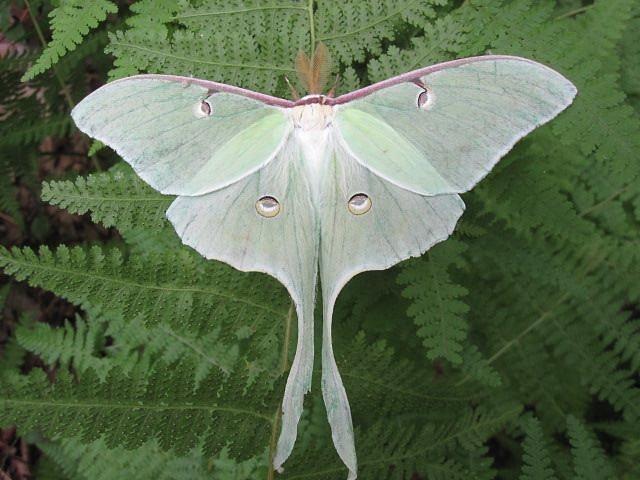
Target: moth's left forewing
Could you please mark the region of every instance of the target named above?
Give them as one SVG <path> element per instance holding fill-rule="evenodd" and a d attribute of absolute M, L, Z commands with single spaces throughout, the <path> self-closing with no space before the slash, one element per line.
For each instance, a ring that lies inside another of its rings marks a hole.
<path fill-rule="evenodd" d="M 515 57 L 488 56 L 456 61 L 430 67 L 364 89 L 361 94 L 347 94 L 348 102 L 338 96 L 336 122 L 348 148 L 359 163 L 384 178 L 403 188 L 425 195 L 466 192 L 483 178 L 517 141 L 537 127 L 552 119 L 571 103 L 577 91 L 573 84 L 559 73 L 539 63 Z"/>

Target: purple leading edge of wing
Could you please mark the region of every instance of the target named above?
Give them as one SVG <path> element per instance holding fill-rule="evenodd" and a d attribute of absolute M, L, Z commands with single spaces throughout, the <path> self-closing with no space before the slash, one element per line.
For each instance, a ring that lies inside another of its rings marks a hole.
<path fill-rule="evenodd" d="M 193 77 L 159 74 L 142 74 L 125 78 L 128 79 L 134 78 L 145 79 L 153 79 L 173 81 L 179 83 L 193 84 L 201 86 L 210 90 L 215 91 L 236 94 L 260 101 L 266 104 L 288 108 L 292 107 L 297 104 L 293 101 L 257 92 L 239 87 L 217 82 L 194 78 Z M 115 80 L 111 83 L 116 83 L 124 79 Z"/>
<path fill-rule="evenodd" d="M 222 83 L 183 76 L 156 74 L 142 74 L 127 78 L 150 78 L 199 85 L 211 90 L 236 94 L 260 101 L 266 104 L 286 108 L 316 103 L 323 103 L 327 105 L 339 105 L 367 96 L 381 89 L 405 82 L 414 82 L 425 75 L 438 71 L 480 61 L 491 61 L 507 59 L 539 64 L 531 60 L 517 56 L 503 55 L 485 55 L 460 59 L 441 63 L 408 72 L 385 80 L 334 98 L 321 95 L 309 95 L 296 101 L 289 100 Z"/>
<path fill-rule="evenodd" d="M 484 55 L 454 60 L 433 65 L 408 72 L 376 83 L 334 98 L 327 98 L 325 103 L 332 105 L 343 104 L 369 95 L 381 89 L 405 82 L 414 82 L 425 75 L 442 70 L 456 67 L 470 63 L 481 61 L 510 60 L 515 60 L 537 64 L 539 63 L 522 57 L 506 55 Z"/>

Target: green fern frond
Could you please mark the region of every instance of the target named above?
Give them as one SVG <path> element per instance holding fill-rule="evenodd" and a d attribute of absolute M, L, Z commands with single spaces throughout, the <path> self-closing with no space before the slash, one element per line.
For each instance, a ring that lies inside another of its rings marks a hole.
<path fill-rule="evenodd" d="M 579 323 L 572 325 L 564 325 L 555 319 L 552 323 L 554 330 L 552 334 L 547 341 L 554 346 L 556 355 L 563 357 L 568 364 L 579 371 L 584 382 L 588 384 L 592 393 L 597 394 L 599 398 L 606 400 L 617 410 L 622 412 L 629 421 L 636 422 L 640 419 L 640 389 L 635 385 L 634 374 L 624 367 L 614 353 L 607 349 L 593 333 L 583 328 Z"/>
<path fill-rule="evenodd" d="M 427 350 L 427 357 L 431 359 L 442 357 L 455 364 L 462 363 L 462 342 L 466 339 L 468 324 L 464 317 L 469 307 L 459 299 L 467 293 L 466 289 L 452 280 L 449 271 L 451 265 L 461 266 L 461 255 L 465 248 L 463 244 L 454 240 L 449 240 L 426 254 L 424 259 L 413 260 L 404 264 L 397 281 L 402 285 L 406 285 L 402 295 L 413 301 L 407 312 L 419 327 L 417 334 L 423 338 L 423 343 Z"/>
<path fill-rule="evenodd" d="M 309 48 L 309 11 L 307 3 L 300 0 L 288 0 L 277 2 L 248 1 L 191 6 L 187 3 L 159 2 L 140 2 L 136 9 L 137 15 L 128 21 L 130 28 L 111 35 L 107 51 L 115 56 L 115 68 L 111 73 L 112 79 L 144 71 L 155 73 L 171 73 L 209 79 L 252 88 L 266 92 L 285 94 L 286 90 L 283 75 L 295 76 L 293 64 L 297 50 Z"/>
<path fill-rule="evenodd" d="M 574 460 L 575 480 L 613 480 L 615 477 L 600 446 L 593 436 L 578 419 L 571 415 L 567 419 L 567 431 L 572 449 L 572 453 Z"/>
<path fill-rule="evenodd" d="M 108 172 L 89 175 L 88 177 L 79 177 L 74 180 L 43 182 L 42 187 L 42 200 L 65 209 L 73 213 L 83 214 L 91 211 L 91 219 L 108 227 L 116 226 L 122 233 L 137 228 L 143 228 L 150 231 L 163 229 L 169 226 L 164 214 L 174 197 L 161 195 L 146 184 L 127 167 L 120 165 Z M 168 228 L 161 235 L 172 235 Z"/>
<path fill-rule="evenodd" d="M 103 345 L 105 325 L 97 321 L 85 321 L 78 315 L 73 323 L 66 321 L 64 327 L 54 328 L 42 323 L 36 323 L 32 325 L 22 324 L 17 328 L 15 333 L 17 342 L 25 349 L 36 354 L 48 365 L 58 364 L 63 367 L 73 366 L 77 371 L 83 371 L 91 368 L 103 379 L 109 368 L 108 363 L 101 360 L 97 354 Z"/>
<path fill-rule="evenodd" d="M 121 447 L 109 448 L 103 438 L 87 443 L 78 438 L 71 438 L 53 442 L 37 438 L 34 441 L 45 454 L 47 465 L 54 463 L 57 468 L 65 471 L 67 480 L 115 480 L 123 478 L 132 478 L 162 480 L 210 480 L 214 473 L 216 480 L 236 480 L 266 477 L 267 461 L 265 454 L 256 456 L 242 462 L 235 461 L 229 458 L 227 449 L 223 449 L 221 453 L 214 457 L 209 454 L 203 454 L 201 444 L 179 457 L 174 451 L 165 451 L 159 447 L 157 440 L 152 440 L 135 449 L 128 449 Z"/>
<path fill-rule="evenodd" d="M 50 437 L 82 437 L 85 442 L 104 436 L 108 447 L 123 446 L 129 449 L 140 447 L 152 439 L 156 439 L 161 450 L 173 450 L 179 455 L 184 455 L 204 439 L 206 451 L 214 455 L 226 446 L 233 458 L 245 459 L 262 452 L 271 435 L 272 424 L 280 393 L 259 382 L 247 388 L 247 378 L 240 374 L 227 378 L 213 370 L 195 391 L 192 368 L 183 364 L 165 364 L 157 362 L 152 372 L 135 370 L 126 375 L 120 369 L 112 369 L 103 382 L 90 369 L 85 372 L 79 384 L 63 370 L 58 371 L 55 382 L 51 385 L 43 371 L 35 370 L 23 379 L 3 382 L 0 391 L 0 424 L 19 424 L 22 431 L 36 431 Z"/>
<path fill-rule="evenodd" d="M 113 345 L 108 349 L 108 353 L 111 358 L 124 368 L 132 364 L 131 357 L 141 350 L 150 363 L 158 359 L 166 363 L 171 363 L 180 359 L 193 361 L 194 377 L 196 388 L 212 369 L 218 369 L 227 374 L 231 373 L 235 366 L 239 356 L 239 345 L 241 341 L 237 332 L 229 334 L 218 325 L 211 327 L 208 332 L 199 335 L 183 330 L 174 329 L 164 323 L 147 329 L 141 317 L 126 321 L 120 318 L 109 321 L 105 334 L 113 339 Z M 267 370 L 270 365 L 265 363 L 262 368 Z M 265 377 L 260 380 L 265 381 Z"/>
<path fill-rule="evenodd" d="M 524 426 L 525 438 L 523 444 L 523 464 L 520 480 L 556 480 L 547 448 L 545 438 L 539 421 L 535 417 L 531 417 L 526 421 Z"/>
<path fill-rule="evenodd" d="M 39 141 L 48 136 L 53 136 L 58 137 L 66 135 L 69 131 L 71 126 L 71 120 L 68 114 L 42 115 L 42 117 L 35 120 L 32 117 L 30 122 L 25 122 L 26 118 L 31 117 L 29 113 L 23 110 L 19 116 L 14 117 L 7 121 L 3 122 L 0 132 L 0 148 L 10 146 L 16 146 L 25 145 Z"/>
<path fill-rule="evenodd" d="M 283 336 L 285 321 L 292 313 L 287 296 L 275 281 L 236 271 L 220 263 L 205 260 L 198 256 L 182 250 L 174 253 L 168 258 L 164 255 L 137 256 L 125 261 L 118 250 L 103 250 L 96 246 L 89 250 L 61 246 L 55 253 L 46 248 L 41 248 L 38 255 L 28 248 L 0 251 L 0 266 L 19 280 L 28 280 L 30 284 L 47 289 L 77 304 L 98 307 L 103 311 L 133 319 L 139 316 L 150 326 L 162 324 L 201 334 L 211 333 L 212 328 L 221 327 L 227 336 L 234 335 L 239 339 L 251 339 L 247 359 L 247 368 L 257 374 L 268 365 L 278 365 L 280 355 L 278 347 Z"/>
<path fill-rule="evenodd" d="M 316 24 L 316 40 L 325 43 L 341 63 L 348 64 L 355 62 L 363 62 L 367 53 L 377 55 L 381 53 L 383 41 L 393 41 L 404 24 L 415 26 L 421 28 L 435 16 L 435 6 L 447 4 L 442 0 L 431 0 L 425 1 L 407 0 L 399 1 L 378 0 L 356 4 L 329 2 L 319 2 L 317 11 L 314 16 Z"/>
<path fill-rule="evenodd" d="M 477 346 L 466 342 L 463 347 L 461 371 L 465 374 L 465 378 L 469 378 L 474 380 L 481 384 L 491 387 L 497 387 L 501 385 L 502 381 L 500 375 L 491 365 L 488 359 L 482 354 Z"/>
<path fill-rule="evenodd" d="M 87 34 L 105 20 L 108 14 L 117 12 L 117 5 L 107 0 L 63 0 L 59 6 L 50 12 L 52 36 L 52 40 L 43 51 L 33 66 L 23 75 L 22 80 L 27 81 L 49 69 L 58 62 L 60 58 L 68 52 L 74 50 Z"/>
<path fill-rule="evenodd" d="M 345 342 L 337 331 L 336 348 L 338 352 L 346 352 L 338 355 L 338 361 L 346 387 L 350 393 L 350 403 L 355 414 L 377 411 L 381 415 L 391 412 L 395 415 L 402 415 L 420 412 L 420 416 L 426 419 L 442 421 L 455 418 L 468 406 L 487 392 L 482 389 L 466 387 L 453 387 L 450 383 L 437 381 L 435 371 L 430 375 L 407 360 L 401 358 L 382 340 L 371 345 L 366 342 L 364 333 L 357 334 L 351 342 Z"/>
<path fill-rule="evenodd" d="M 359 477 L 386 480 L 403 480 L 417 473 L 429 479 L 445 480 L 450 479 L 493 478 L 495 474 L 485 456 L 487 450 L 477 447 L 490 436 L 517 418 L 521 409 L 511 404 L 500 404 L 493 411 L 473 410 L 469 409 L 455 420 L 437 426 L 429 425 L 421 429 L 407 422 L 377 422 L 365 431 L 357 432 Z M 344 476 L 344 467 L 337 458 L 333 457 L 323 448 L 317 451 L 295 452 L 285 473 L 286 480 L 303 479 L 333 480 Z"/>

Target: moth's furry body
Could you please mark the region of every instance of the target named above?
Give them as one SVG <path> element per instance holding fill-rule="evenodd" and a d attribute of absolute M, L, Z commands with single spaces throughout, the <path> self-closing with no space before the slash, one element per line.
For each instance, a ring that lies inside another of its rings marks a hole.
<path fill-rule="evenodd" d="M 292 123 L 293 133 L 302 150 L 303 156 L 300 160 L 304 162 L 311 190 L 316 204 L 320 202 L 320 182 L 323 175 L 323 168 L 326 164 L 330 137 L 330 129 L 335 115 L 335 107 L 325 104 L 321 102 L 302 105 L 288 109 L 287 113 Z M 314 95 L 313 97 L 323 97 Z"/>

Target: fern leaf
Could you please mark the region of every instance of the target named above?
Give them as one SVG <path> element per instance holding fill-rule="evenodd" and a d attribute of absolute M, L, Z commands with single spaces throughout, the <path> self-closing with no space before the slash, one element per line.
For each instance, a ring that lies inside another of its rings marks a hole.
<path fill-rule="evenodd" d="M 91 368 L 103 379 L 109 365 L 99 359 L 97 354 L 104 337 L 104 325 L 98 322 L 88 322 L 77 316 L 73 324 L 67 321 L 63 327 L 53 328 L 43 323 L 37 323 L 31 326 L 21 324 L 16 330 L 16 341 L 25 349 L 38 355 L 46 363 L 54 366 L 57 362 L 63 367 L 74 366 L 77 370 L 82 371 Z"/>
<path fill-rule="evenodd" d="M 73 213 L 83 214 L 90 211 L 92 220 L 108 227 L 116 226 L 122 233 L 141 227 L 151 230 L 161 230 L 169 226 L 164 213 L 172 201 L 172 197 L 159 194 L 137 177 L 130 169 L 119 166 L 106 173 L 93 174 L 86 177 L 79 177 L 73 181 L 68 180 L 47 182 L 42 183 L 42 199 Z M 168 227 L 161 235 L 172 235 Z"/>
<path fill-rule="evenodd" d="M 522 480 L 556 480 L 557 478 L 554 474 L 551 464 L 551 459 L 550 459 L 540 422 L 535 418 L 531 416 L 525 424 L 524 430 L 525 432 L 525 439 L 523 443 L 523 462 L 522 473 L 519 478 Z"/>
<path fill-rule="evenodd" d="M 66 135 L 70 129 L 71 125 L 70 117 L 66 114 L 44 115 L 34 121 L 33 117 L 30 122 L 25 122 L 25 117 L 31 117 L 28 112 L 22 111 L 19 116 L 13 117 L 9 120 L 5 121 L 0 129 L 0 147 L 15 146 L 25 145 L 39 141 L 45 137 L 50 136 L 60 137 Z"/>
<path fill-rule="evenodd" d="M 380 54 L 383 41 L 394 41 L 403 21 L 420 28 L 427 22 L 435 16 L 435 6 L 446 4 L 441 0 L 430 0 L 426 1 L 406 0 L 401 1 L 377 0 L 377 1 L 354 4 L 349 3 L 319 2 L 315 17 L 317 33 L 316 41 L 321 41 L 327 45 L 338 60 L 346 64 L 354 62 L 363 62 L 365 58 L 365 52 L 370 52 L 374 55 Z"/>
<path fill-rule="evenodd" d="M 400 358 L 383 340 L 369 346 L 362 331 L 349 342 L 337 340 L 337 351 L 347 352 L 338 357 L 343 379 L 350 394 L 350 403 L 354 412 L 380 412 L 380 415 L 391 412 L 395 415 L 410 414 L 418 411 L 426 418 L 437 419 L 431 415 L 439 415 L 438 420 L 445 418 L 455 418 L 470 403 L 485 393 L 482 389 L 455 387 L 444 381 L 439 382 L 431 376 L 408 360 Z M 339 330 L 335 336 L 341 338 Z"/>
<path fill-rule="evenodd" d="M 574 465 L 576 480 L 613 480 L 615 477 L 611 469 L 606 460 L 604 453 L 599 445 L 592 435 L 578 419 L 570 415 L 567 419 L 568 434 L 572 449 L 572 453 L 574 460 Z"/>
<path fill-rule="evenodd" d="M 48 436 L 74 437 L 80 435 L 85 442 L 104 436 L 108 447 L 121 445 L 130 449 L 139 447 L 154 438 L 162 450 L 172 449 L 179 455 L 184 455 L 203 439 L 208 453 L 220 452 L 226 445 L 235 458 L 246 459 L 262 451 L 270 438 L 274 412 L 279 402 L 279 392 L 259 384 L 246 388 L 246 379 L 241 375 L 226 379 L 213 370 L 194 392 L 192 368 L 181 364 L 167 364 L 157 363 L 152 372 L 133 371 L 128 376 L 118 369 L 112 369 L 103 382 L 88 369 L 79 385 L 65 371 L 59 371 L 55 383 L 50 384 L 43 371 L 36 370 L 31 372 L 26 379 L 3 382 L 0 395 L 0 424 L 18 424 L 23 431 L 38 431 Z"/>
<path fill-rule="evenodd" d="M 493 478 L 495 475 L 485 457 L 487 450 L 478 447 L 494 433 L 516 419 L 521 410 L 512 404 L 501 404 L 491 411 L 474 411 L 469 409 L 457 418 L 438 426 L 430 425 L 421 429 L 407 422 L 376 422 L 369 429 L 357 433 L 359 452 L 359 477 L 385 480 L 403 480 L 417 473 L 427 478 L 438 480 L 480 478 Z M 295 452 L 290 461 L 287 479 L 299 479 L 312 478 L 320 480 L 333 480 L 344 475 L 344 467 L 337 458 L 330 458 L 325 449 L 318 451 Z"/>
<path fill-rule="evenodd" d="M 489 362 L 480 351 L 477 346 L 466 342 L 462 355 L 463 360 L 461 370 L 465 375 L 465 377 L 471 378 L 484 385 L 491 387 L 497 387 L 501 385 L 502 381 L 498 372 L 491 366 Z"/>
<path fill-rule="evenodd" d="M 62 56 L 76 48 L 88 33 L 106 19 L 107 14 L 117 12 L 117 7 L 113 2 L 106 0 L 64 0 L 60 6 L 50 11 L 52 39 L 35 63 L 22 77 L 22 81 L 28 81 L 47 70 L 57 63 Z"/>
<path fill-rule="evenodd" d="M 295 76 L 293 63 L 297 50 L 309 46 L 309 11 L 307 3 L 300 0 L 274 1 L 263 2 L 252 0 L 192 6 L 186 3 L 164 2 L 140 2 L 136 9 L 137 14 L 129 22 L 130 28 L 111 35 L 107 51 L 116 57 L 111 77 L 119 77 L 143 71 L 190 75 L 243 86 L 267 92 L 285 94 L 283 75 Z"/>
<path fill-rule="evenodd" d="M 466 338 L 468 327 L 464 315 L 469 309 L 460 299 L 468 292 L 465 288 L 457 284 L 452 280 L 448 270 L 451 264 L 461 264 L 460 256 L 464 249 L 463 244 L 451 240 L 435 248 L 426 255 L 426 259 L 415 260 L 405 263 L 398 278 L 399 283 L 406 286 L 402 294 L 413 301 L 407 312 L 419 327 L 417 334 L 423 338 L 423 343 L 427 350 L 427 357 L 431 359 L 441 357 L 457 364 L 462 362 L 462 343 Z"/>
<path fill-rule="evenodd" d="M 217 327 L 222 327 L 227 334 L 251 340 L 247 356 L 248 368 L 255 370 L 255 361 L 259 366 L 257 373 L 270 366 L 269 370 L 275 371 L 280 359 L 279 345 L 284 335 L 285 320 L 291 312 L 287 295 L 277 283 L 259 275 L 244 274 L 220 263 L 209 261 L 185 251 L 173 252 L 169 257 L 161 255 L 138 256 L 126 261 L 118 250 L 103 250 L 96 246 L 87 251 L 79 247 L 69 248 L 62 246 L 55 253 L 41 247 L 39 256 L 29 249 L 0 250 L 0 266 L 17 278 L 49 290 L 77 304 L 98 307 L 104 312 L 132 319 L 140 316 L 148 326 L 162 324 L 204 335 Z"/>

